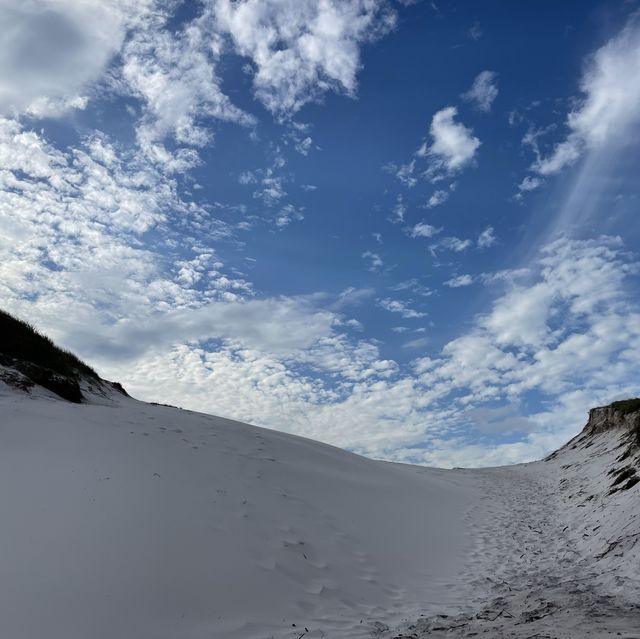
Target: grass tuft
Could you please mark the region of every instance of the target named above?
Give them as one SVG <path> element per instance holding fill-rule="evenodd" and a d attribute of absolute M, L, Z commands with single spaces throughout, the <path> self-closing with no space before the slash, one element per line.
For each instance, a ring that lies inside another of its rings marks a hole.
<path fill-rule="evenodd" d="M 56 346 L 51 339 L 41 333 L 33 326 L 27 322 L 17 318 L 4 311 L 0 310 L 0 354 L 13 358 L 22 362 L 27 362 L 50 370 L 66 377 L 77 378 L 81 376 L 88 376 L 96 379 L 100 379 L 95 371 L 72 353 Z"/>
<path fill-rule="evenodd" d="M 609 406 L 620 414 L 625 415 L 639 411 L 640 411 L 640 398 L 631 398 L 633 399 L 622 400 L 614 402 Z"/>

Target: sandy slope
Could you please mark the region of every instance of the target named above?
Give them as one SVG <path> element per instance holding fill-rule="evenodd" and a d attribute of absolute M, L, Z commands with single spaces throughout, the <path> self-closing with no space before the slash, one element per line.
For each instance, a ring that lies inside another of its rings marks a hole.
<path fill-rule="evenodd" d="M 116 396 L 77 406 L 35 392 L 31 397 L 0 384 L 0 545 L 0 636 L 15 639 L 103 639 L 247 638 L 446 636 L 532 637 L 639 636 L 638 546 L 632 541 L 640 520 L 640 486 L 609 496 L 607 472 L 615 462 L 615 432 L 588 448 L 568 449 L 551 461 L 506 468 L 446 471 L 374 462 L 316 442 L 190 412 L 142 403 Z M 595 558 L 621 530 L 630 537 L 600 559 Z"/>
<path fill-rule="evenodd" d="M 298 636 L 307 626 L 310 636 L 361 636 L 369 618 L 395 620 L 418 612 L 425 600 L 446 608 L 458 603 L 459 592 L 441 585 L 455 583 L 456 562 L 463 546 L 461 515 L 469 497 L 450 473 L 374 462 L 315 442 L 197 414 L 120 398 L 115 405 L 75 405 L 53 399 L 34 399 L 11 390 L 0 397 L 0 510 L 4 516 L 0 534 L 0 636 L 16 639 L 149 638 Z"/>
<path fill-rule="evenodd" d="M 380 628 L 379 637 L 466 637 L 478 635 L 499 638 L 532 638 L 577 639 L 584 637 L 621 637 L 640 639 L 640 485 L 610 494 L 615 475 L 612 471 L 629 465 L 618 460 L 628 448 L 625 431 L 616 430 L 591 437 L 581 437 L 544 461 L 507 467 L 459 471 L 480 488 L 483 496 L 467 515 L 467 522 L 473 533 L 474 543 L 466 564 L 470 569 L 464 578 L 472 584 L 474 595 L 460 614 L 443 617 L 430 613 L 391 629 Z"/>

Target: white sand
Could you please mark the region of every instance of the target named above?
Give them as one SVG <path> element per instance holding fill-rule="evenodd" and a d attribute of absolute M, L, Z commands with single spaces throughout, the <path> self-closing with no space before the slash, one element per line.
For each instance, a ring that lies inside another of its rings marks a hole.
<path fill-rule="evenodd" d="M 638 638 L 640 553 L 632 538 L 640 523 L 640 485 L 609 497 L 602 477 L 614 462 L 615 434 L 602 436 L 600 446 L 566 451 L 554 460 L 509 468 L 445 471 L 371 461 L 319 443 L 208 416 L 119 397 L 76 406 L 38 393 L 29 396 L 0 384 L 0 636 L 10 639 L 96 639 L 331 638 L 417 636 L 461 636 L 491 630 L 490 637 L 575 637 L 616 635 Z M 613 551 L 598 561 L 595 557 L 615 536 L 631 535 L 618 558 Z"/>

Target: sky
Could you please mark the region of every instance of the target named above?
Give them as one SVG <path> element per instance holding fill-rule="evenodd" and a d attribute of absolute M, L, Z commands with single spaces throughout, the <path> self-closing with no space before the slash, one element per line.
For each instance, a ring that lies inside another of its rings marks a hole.
<path fill-rule="evenodd" d="M 536 2 L 381 0 L 0 0 L 0 306 L 32 323 L 140 399 L 177 405 L 317 439 L 377 459 L 441 466 L 503 465 L 539 458 L 565 442 L 584 425 L 589 407 L 640 394 L 640 179 L 640 3 L 632 1 Z"/>

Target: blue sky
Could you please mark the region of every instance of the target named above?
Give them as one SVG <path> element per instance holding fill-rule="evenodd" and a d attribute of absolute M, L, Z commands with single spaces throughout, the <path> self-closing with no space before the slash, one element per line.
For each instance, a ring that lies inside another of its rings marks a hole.
<path fill-rule="evenodd" d="M 31 0 L 2 3 L 0 20 L 6 35 L 0 55 L 0 288 L 2 306 L 30 320 L 142 399 L 167 402 L 308 436 L 378 458 L 436 465 L 478 465 L 516 462 L 539 457 L 565 441 L 583 424 L 588 407 L 638 393 L 640 337 L 638 258 L 638 134 L 640 123 L 640 16 L 637 2 L 446 2 L 374 0 L 248 0 L 164 1 Z"/>

